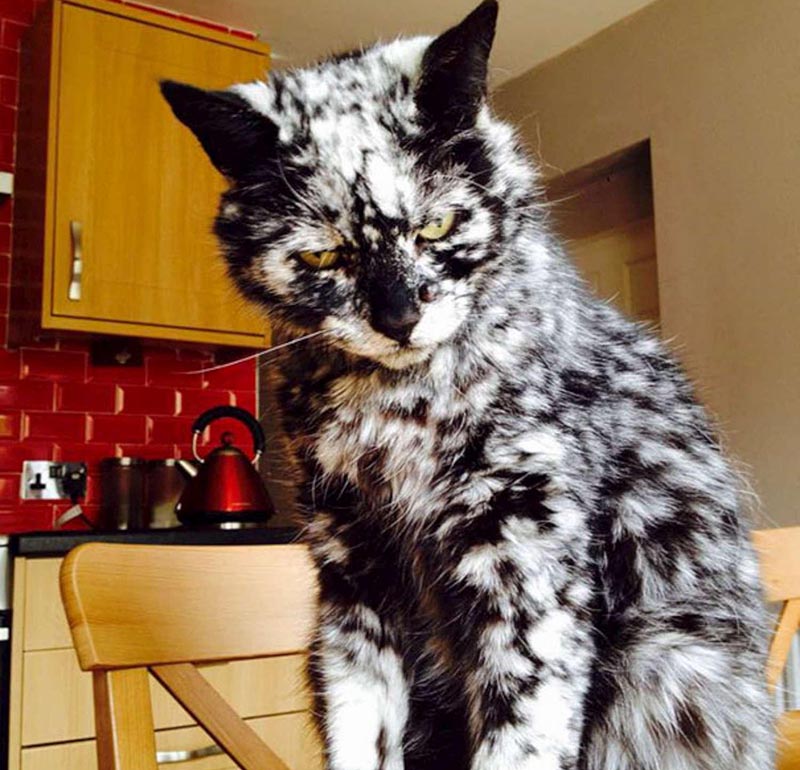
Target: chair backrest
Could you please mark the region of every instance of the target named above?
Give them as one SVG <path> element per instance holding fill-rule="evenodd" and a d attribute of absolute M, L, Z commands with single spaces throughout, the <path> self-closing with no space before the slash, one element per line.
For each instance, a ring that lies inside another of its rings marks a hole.
<path fill-rule="evenodd" d="M 262 657 L 306 650 L 316 606 L 316 574 L 306 547 L 298 545 L 207 547 L 173 546 L 145 546 L 93 543 L 78 547 L 65 558 L 61 571 L 62 597 L 81 668 L 93 672 L 99 770 L 157 770 L 148 676 L 151 672 L 243 770 L 287 770 L 284 763 L 229 706 L 192 664 Z"/>
<path fill-rule="evenodd" d="M 753 531 L 753 541 L 759 554 L 762 579 L 767 600 L 781 604 L 778 620 L 771 642 L 767 666 L 767 680 L 772 691 L 776 688 L 787 660 L 793 638 L 800 626 L 800 527 Z M 778 740 L 775 770 L 800 770 L 800 711 L 785 711 L 778 720 Z"/>
<path fill-rule="evenodd" d="M 800 527 L 791 527 L 756 531 L 752 533 L 752 538 L 759 556 L 762 579 L 767 599 L 772 602 L 778 602 L 782 604 L 777 626 L 772 639 L 768 660 L 767 679 L 771 688 L 775 687 L 785 666 L 793 637 L 800 626 Z"/>
<path fill-rule="evenodd" d="M 157 770 L 148 674 L 152 673 L 244 770 L 286 770 L 286 766 L 235 713 L 195 668 L 193 663 L 250 658 L 302 651 L 307 647 L 316 601 L 316 575 L 306 547 L 297 545 L 213 547 L 116 545 L 91 543 L 71 551 L 60 570 L 62 595 L 81 668 L 93 671 L 99 770 Z M 774 689 L 786 662 L 793 635 L 800 625 L 800 527 L 755 531 L 753 535 L 768 600 L 784 603 L 770 649 L 767 678 Z M 793 746 L 784 746 L 784 757 L 795 754 Z"/>

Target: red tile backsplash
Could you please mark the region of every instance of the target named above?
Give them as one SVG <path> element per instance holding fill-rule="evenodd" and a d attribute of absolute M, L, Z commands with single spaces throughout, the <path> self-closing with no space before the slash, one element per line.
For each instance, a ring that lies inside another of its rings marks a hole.
<path fill-rule="evenodd" d="M 121 410 L 122 414 L 143 415 L 156 415 L 173 416 L 177 414 L 177 405 L 180 395 L 173 387 L 126 386 L 120 388 L 121 398 Z"/>
<path fill-rule="evenodd" d="M 145 343 L 143 366 L 134 367 L 101 367 L 90 364 L 88 343 L 73 338 L 11 351 L 5 345 L 8 311 L 9 271 L 13 236 L 12 225 L 13 199 L 0 196 L 0 532 L 52 529 L 55 518 L 70 505 L 66 502 L 21 501 L 18 496 L 22 462 L 27 459 L 88 462 L 90 470 L 92 497 L 83 507 L 89 519 L 96 520 L 100 506 L 95 494 L 98 466 L 103 457 L 136 456 L 148 459 L 191 456 L 191 425 L 197 414 L 220 403 L 234 403 L 256 411 L 255 361 L 204 373 L 197 371 L 220 363 L 214 351 L 195 347 L 170 347 L 162 343 Z M 0 171 L 14 171 L 16 110 L 18 98 L 19 40 L 44 0 L 0 0 Z M 254 34 L 209 23 L 205 26 L 252 39 Z M 70 528 L 85 526 L 76 521 Z M 244 433 L 240 441 L 247 446 Z"/>
<path fill-rule="evenodd" d="M 20 433 L 21 413 L 9 412 L 11 413 L 0 413 L 0 439 L 7 440 L 18 440 L 21 438 Z"/>
<path fill-rule="evenodd" d="M 155 417 L 150 419 L 151 423 L 150 441 L 156 444 L 180 444 L 191 445 L 192 439 L 192 433 L 191 428 L 194 418 L 192 417 Z"/>
<path fill-rule="evenodd" d="M 20 477 L 16 474 L 0 474 L 0 505 L 5 505 L 9 503 L 13 503 L 17 500 L 19 493 Z"/>
<path fill-rule="evenodd" d="M 24 460 L 56 460 L 57 446 L 51 442 L 39 442 L 29 441 L 24 443 L 20 442 L 0 442 L 0 471 L 19 473 Z"/>
<path fill-rule="evenodd" d="M 88 437 L 90 442 L 109 443 L 123 442 L 128 443 L 147 443 L 150 425 L 147 417 L 141 416 L 127 416 L 93 415 L 89 419 Z"/>
<path fill-rule="evenodd" d="M 18 381 L 16 382 L 0 382 L 0 409 L 19 409 L 52 410 L 54 403 L 54 393 L 55 387 L 52 382 L 29 382 L 25 383 Z"/>
<path fill-rule="evenodd" d="M 195 417 L 205 411 L 214 407 L 222 405 L 236 405 L 236 397 L 233 391 L 223 390 L 212 390 L 185 390 L 179 391 L 179 398 L 180 414 Z"/>
<path fill-rule="evenodd" d="M 87 437 L 87 415 L 81 414 L 61 413 L 51 412 L 23 412 L 23 440 L 28 439 L 36 440 L 65 438 L 73 442 L 85 442 Z"/>
<path fill-rule="evenodd" d="M 86 381 L 87 361 L 88 356 L 86 352 L 79 352 L 59 350 L 49 350 L 30 348 L 22 348 L 21 378 L 35 378 L 56 381 L 82 382 Z"/>
<path fill-rule="evenodd" d="M 64 382 L 57 385 L 56 411 L 72 412 L 119 413 L 122 401 L 122 389 L 118 386 L 111 384 L 99 384 L 79 382 Z"/>

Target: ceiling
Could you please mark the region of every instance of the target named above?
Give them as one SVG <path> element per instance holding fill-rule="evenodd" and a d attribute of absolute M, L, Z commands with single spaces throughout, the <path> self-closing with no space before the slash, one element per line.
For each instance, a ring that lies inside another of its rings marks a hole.
<path fill-rule="evenodd" d="M 226 0 L 152 0 L 161 5 L 233 26 L 256 31 L 273 48 L 274 66 L 291 66 L 305 63 L 336 51 L 346 50 L 381 39 L 411 34 L 435 34 L 460 20 L 477 4 L 479 0 L 405 0 L 388 2 L 384 0 Z M 653 0 L 501 0 L 496 41 L 492 57 L 491 84 L 495 86 L 560 53 L 646 5 Z"/>

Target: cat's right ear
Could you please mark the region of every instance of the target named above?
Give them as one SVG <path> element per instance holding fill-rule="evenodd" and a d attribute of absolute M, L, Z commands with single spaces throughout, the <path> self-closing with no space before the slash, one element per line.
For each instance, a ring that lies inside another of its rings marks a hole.
<path fill-rule="evenodd" d="M 446 131 L 456 131 L 470 128 L 474 123 L 482 102 L 486 94 L 488 60 L 494 37 L 498 10 L 497 0 L 485 0 L 464 19 L 433 40 L 424 54 L 416 97 L 417 105 L 424 120 Z"/>
<path fill-rule="evenodd" d="M 177 118 L 193 132 L 214 165 L 222 174 L 231 179 L 241 178 L 273 156 L 277 138 L 277 128 L 269 119 L 254 110 L 244 98 L 230 91 L 207 91 L 190 85 L 163 79 L 160 83 L 161 92 Z"/>

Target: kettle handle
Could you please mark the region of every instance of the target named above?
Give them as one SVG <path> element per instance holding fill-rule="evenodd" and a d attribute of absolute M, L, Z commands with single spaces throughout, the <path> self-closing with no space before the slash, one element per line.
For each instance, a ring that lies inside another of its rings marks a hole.
<path fill-rule="evenodd" d="M 250 412 L 239 407 L 227 405 L 221 405 L 207 410 L 197 417 L 192 426 L 193 438 L 193 451 L 196 459 L 202 463 L 202 458 L 198 455 L 196 447 L 199 435 L 215 420 L 224 417 L 228 417 L 236 419 L 243 423 L 250 431 L 253 441 L 253 446 L 255 454 L 251 461 L 255 464 L 265 449 L 266 439 L 262 426 Z"/>

